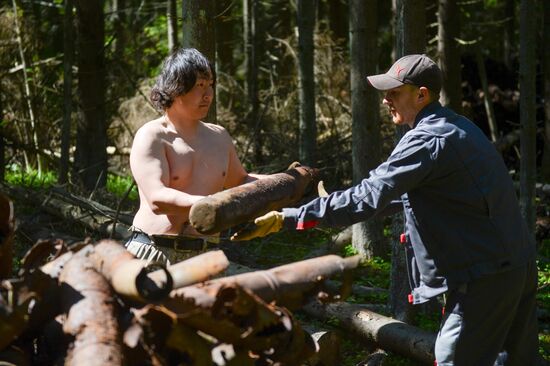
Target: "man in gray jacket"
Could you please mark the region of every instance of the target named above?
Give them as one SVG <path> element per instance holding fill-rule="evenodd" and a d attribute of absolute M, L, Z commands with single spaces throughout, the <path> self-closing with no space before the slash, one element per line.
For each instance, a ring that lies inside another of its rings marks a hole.
<path fill-rule="evenodd" d="M 507 365 L 534 365 L 537 353 L 536 289 L 537 285 L 536 251 L 521 214 L 511 179 L 501 157 L 480 129 L 467 119 L 442 106 L 438 102 L 442 80 L 440 68 L 425 55 L 408 55 L 397 61 L 387 73 L 368 77 L 370 84 L 377 89 L 385 92 L 383 102 L 389 109 L 394 124 L 410 127 L 387 160 L 374 170 L 358 185 L 314 200 L 298 208 L 285 208 L 281 212 L 273 211 L 255 220 L 256 226 L 252 231 L 237 233 L 233 240 L 245 240 L 278 231 L 283 227 L 299 230 L 320 226 L 344 226 L 363 221 L 377 215 L 394 211 L 396 206 L 404 210 L 406 221 L 405 232 L 400 238 L 408 257 L 411 291 L 409 302 L 418 304 L 443 293 L 447 292 L 446 311 L 435 346 L 437 365 L 493 365 L 500 351 L 505 351 Z"/>

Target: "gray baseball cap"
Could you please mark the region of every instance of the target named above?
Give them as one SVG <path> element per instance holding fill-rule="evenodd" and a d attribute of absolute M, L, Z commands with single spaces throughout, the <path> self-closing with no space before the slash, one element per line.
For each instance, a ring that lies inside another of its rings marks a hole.
<path fill-rule="evenodd" d="M 371 76 L 367 76 L 369 83 L 375 88 L 383 91 L 395 88 L 405 84 L 411 84 L 420 87 L 425 87 L 436 93 L 440 93 L 442 82 L 442 73 L 437 64 L 424 54 L 411 54 L 403 57 L 396 61 L 388 71 L 384 74 L 380 74 Z"/>

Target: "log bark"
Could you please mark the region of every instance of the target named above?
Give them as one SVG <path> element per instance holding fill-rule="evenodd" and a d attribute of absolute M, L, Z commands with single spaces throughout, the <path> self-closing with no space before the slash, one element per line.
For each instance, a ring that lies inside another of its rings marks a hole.
<path fill-rule="evenodd" d="M 434 347 L 436 335 L 399 321 L 376 313 L 366 309 L 360 305 L 355 305 L 344 303 L 329 304 L 324 306 L 319 303 L 310 303 L 303 309 L 308 315 L 325 320 L 328 318 L 335 318 L 339 320 L 341 326 L 348 330 L 356 334 L 364 340 L 374 342 L 383 349 L 388 351 L 392 351 L 425 364 L 433 365 L 434 359 Z"/>
<path fill-rule="evenodd" d="M 95 270 L 91 257 L 94 249 L 91 245 L 82 249 L 68 261 L 60 276 L 60 281 L 62 288 L 61 300 L 63 309 L 67 316 L 63 328 L 64 332 L 75 337 L 73 344 L 69 350 L 64 365 L 123 365 L 122 350 L 116 313 L 116 301 L 109 284 L 105 278 Z"/>
<path fill-rule="evenodd" d="M 320 295 L 325 296 L 329 290 L 325 283 L 326 279 L 339 275 L 345 277 L 350 275 L 352 270 L 359 266 L 360 256 L 342 258 L 335 255 L 329 255 L 323 257 L 315 258 L 289 264 L 262 271 L 258 271 L 240 274 L 234 276 L 219 278 L 205 283 L 203 288 L 209 291 L 216 292 L 220 288 L 224 286 L 236 285 L 241 286 L 251 291 L 265 301 L 269 303 L 274 302 L 278 305 L 293 309 L 301 307 L 307 299 Z M 340 298 L 349 294 L 350 283 L 344 283 L 339 290 L 344 293 L 337 294 Z M 174 294 L 183 295 L 190 291 L 190 286 L 173 292 Z"/>
<path fill-rule="evenodd" d="M 202 234 L 213 234 L 249 221 L 270 211 L 290 206 L 300 200 L 312 183 L 317 174 L 317 170 L 304 166 L 300 166 L 281 173 L 271 175 L 267 177 L 205 197 L 194 204 L 190 209 L 189 220 L 193 227 Z"/>

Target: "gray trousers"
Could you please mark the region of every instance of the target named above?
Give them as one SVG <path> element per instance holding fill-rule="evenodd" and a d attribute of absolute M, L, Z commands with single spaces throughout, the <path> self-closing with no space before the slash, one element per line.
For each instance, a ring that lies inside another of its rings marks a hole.
<path fill-rule="evenodd" d="M 449 292 L 446 305 L 446 310 L 436 342 L 435 351 L 437 365 L 442 366 L 452 365 L 461 366 L 492 366 L 499 357 L 497 364 L 509 366 L 527 366 L 536 365 L 538 349 L 538 331 L 536 311 L 537 271 L 536 264 L 534 260 L 525 266 L 505 272 L 482 277 L 458 289 Z"/>

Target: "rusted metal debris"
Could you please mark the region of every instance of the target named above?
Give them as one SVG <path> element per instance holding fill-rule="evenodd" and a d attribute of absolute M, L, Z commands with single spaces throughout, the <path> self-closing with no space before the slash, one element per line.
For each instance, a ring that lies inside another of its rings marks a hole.
<path fill-rule="evenodd" d="M 199 232 L 205 234 L 214 234 L 240 224 L 245 223 L 272 210 L 276 210 L 283 207 L 287 207 L 299 201 L 307 190 L 311 186 L 318 170 L 304 166 L 300 166 L 287 170 L 282 173 L 274 174 L 261 179 L 208 196 L 195 203 L 191 208 L 189 218 L 191 225 Z"/>

